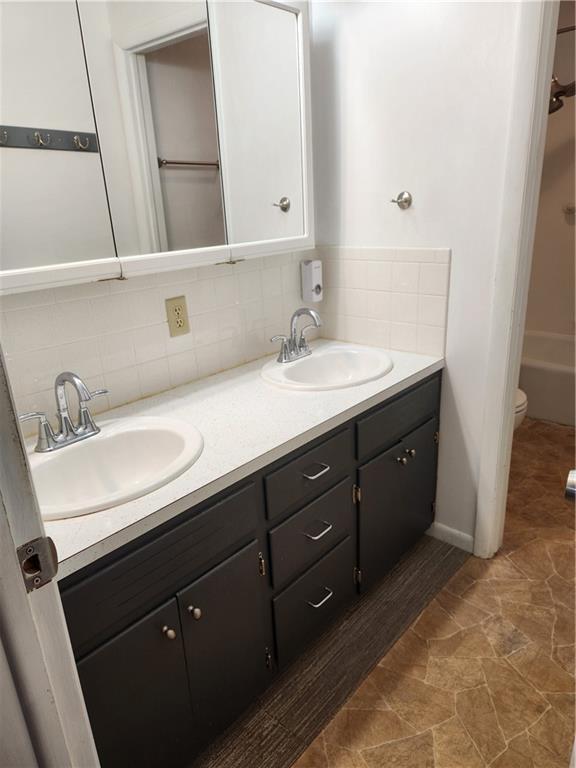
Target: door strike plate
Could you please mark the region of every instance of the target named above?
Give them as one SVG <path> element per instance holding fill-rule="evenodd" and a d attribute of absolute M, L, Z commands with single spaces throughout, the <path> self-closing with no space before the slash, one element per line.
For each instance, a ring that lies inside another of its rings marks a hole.
<path fill-rule="evenodd" d="M 40 537 L 24 544 L 17 548 L 17 555 L 27 592 L 37 589 L 50 582 L 56 574 L 58 569 L 58 560 L 56 548 L 53 541 L 50 537 Z"/>

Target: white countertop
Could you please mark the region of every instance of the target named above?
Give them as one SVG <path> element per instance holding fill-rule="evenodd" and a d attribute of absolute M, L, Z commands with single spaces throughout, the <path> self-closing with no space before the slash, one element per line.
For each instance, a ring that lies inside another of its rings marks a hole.
<path fill-rule="evenodd" d="M 263 359 L 239 367 L 110 411 L 98 417 L 96 421 L 127 416 L 168 416 L 188 422 L 200 430 L 204 438 L 204 450 L 195 464 L 170 483 L 142 497 L 107 510 L 79 517 L 45 522 L 46 533 L 54 540 L 60 561 L 58 579 L 63 578 L 163 523 L 288 453 L 443 368 L 443 358 L 388 350 L 395 367 L 383 378 L 354 387 L 327 391 L 293 391 L 278 388 L 265 382 L 260 375 Z"/>

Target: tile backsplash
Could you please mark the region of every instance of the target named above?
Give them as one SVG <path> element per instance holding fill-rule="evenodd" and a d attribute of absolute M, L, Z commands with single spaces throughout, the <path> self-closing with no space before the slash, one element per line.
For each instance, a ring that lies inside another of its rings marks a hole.
<path fill-rule="evenodd" d="M 288 253 L 260 259 L 252 259 L 233 265 L 221 265 L 164 273 L 121 281 L 106 281 L 0 297 L 0 336 L 18 412 L 38 410 L 53 414 L 55 409 L 53 387 L 55 376 L 63 370 L 71 370 L 79 374 L 92 389 L 107 388 L 111 394 L 94 400 L 93 411 L 98 412 L 230 368 L 273 352 L 278 345 L 269 343 L 270 336 L 286 331 L 290 315 L 301 304 L 299 266 L 303 254 Z M 190 334 L 174 337 L 169 336 L 164 299 L 181 295 L 186 297 L 190 323 Z M 26 424 L 28 434 L 36 430 L 35 424 Z"/>
<path fill-rule="evenodd" d="M 316 250 L 323 262 L 325 297 L 322 306 L 324 325 L 321 333 L 324 337 L 404 351 L 435 355 L 444 355 L 450 266 L 450 250 L 446 248 L 383 248 L 323 247 Z"/>
<path fill-rule="evenodd" d="M 92 389 L 105 388 L 111 393 L 94 401 L 92 410 L 99 412 L 241 364 L 273 352 L 279 345 L 269 343 L 270 336 L 287 332 L 290 314 L 301 305 L 299 265 L 303 258 L 318 257 L 324 262 L 324 301 L 316 305 L 323 319 L 323 337 L 407 351 L 441 355 L 444 351 L 450 257 L 449 249 L 406 249 L 322 247 L 311 253 L 290 253 L 249 260 L 233 265 L 218 265 L 116 281 L 106 281 L 0 297 L 0 336 L 18 412 L 37 410 L 55 413 L 53 385 L 56 374 L 66 369 L 78 373 Z M 170 338 L 164 299 L 182 295 L 186 296 L 191 333 Z M 37 429 L 32 422 L 25 424 L 28 435 Z"/>

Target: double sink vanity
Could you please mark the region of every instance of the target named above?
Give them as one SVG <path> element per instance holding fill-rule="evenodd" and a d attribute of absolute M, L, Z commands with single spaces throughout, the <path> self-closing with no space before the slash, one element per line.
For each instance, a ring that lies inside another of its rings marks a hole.
<path fill-rule="evenodd" d="M 32 471 L 46 525 L 60 555 L 59 587 L 87 707 L 102 766 L 185 766 L 242 713 L 289 664 L 366 590 L 372 588 L 433 522 L 434 512 L 442 359 L 321 340 L 291 362 L 258 361 L 117 409 L 98 420 L 98 433 L 65 448 L 37 453 L 29 442 Z"/>
<path fill-rule="evenodd" d="M 38 437 L 27 442 L 30 467 L 46 531 L 57 547 L 59 588 L 93 734 L 102 767 L 174 768 L 190 764 L 282 671 L 387 572 L 434 521 L 442 358 L 323 340 L 307 345 L 306 330 L 321 323 L 314 309 L 296 310 L 287 335 L 278 336 L 278 359 L 260 360 L 176 387 L 165 355 L 185 366 L 187 382 L 194 377 L 187 356 L 199 341 L 213 351 L 223 341 L 217 309 L 233 309 L 244 292 L 246 313 L 234 312 L 230 323 L 247 345 L 238 360 L 262 355 L 261 331 L 278 332 L 264 305 L 297 306 L 292 253 L 307 258 L 315 245 L 308 6 L 299 0 L 258 0 L 132 3 L 49 0 L 43 3 L 5 3 L 7 84 L 0 130 L 5 205 L 0 295 L 42 290 L 25 316 L 16 297 L 2 346 L 13 355 L 12 390 L 26 420 L 38 420 Z M 407 300 L 412 315 L 393 315 L 416 335 L 417 294 L 392 296 L 381 280 L 372 293 L 379 319 Z M 28 376 L 44 360 L 66 360 L 56 382 L 58 428 L 48 421 L 46 375 Z M 90 391 L 82 377 L 102 382 L 130 382 L 115 397 L 120 407 L 93 417 L 91 401 L 105 390 Z M 235 270 L 237 262 L 267 258 L 270 267 L 278 253 L 289 257 L 281 268 Z M 141 286 L 171 272 L 170 293 Z M 140 394 L 163 390 L 169 380 L 175 388 L 139 401 Z M 442 307 L 442 296 L 427 296 L 427 306 Z M 162 384 L 147 367 L 167 369 Z M 191 331 L 195 334 L 180 347 L 174 337 Z M 408 274 L 419 274 L 419 264 L 406 264 Z M 67 398 L 77 394 L 78 417 Z M 35 311 L 37 298 L 54 302 Z M 437 341 L 442 328 L 426 328 Z M 95 282 L 113 280 L 108 292 Z"/>

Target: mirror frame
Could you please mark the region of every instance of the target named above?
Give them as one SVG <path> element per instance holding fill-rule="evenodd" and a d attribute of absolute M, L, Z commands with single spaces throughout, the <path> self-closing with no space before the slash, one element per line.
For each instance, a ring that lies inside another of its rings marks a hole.
<path fill-rule="evenodd" d="M 11 270 L 0 271 L 0 295 L 103 280 L 125 278 L 208 265 L 222 264 L 286 252 L 310 249 L 314 247 L 314 213 L 311 102 L 309 12 L 306 0 L 288 0 L 282 3 L 275 0 L 252 0 L 294 13 L 297 19 L 299 71 L 301 100 L 300 124 L 302 147 L 304 232 L 301 236 L 171 251 L 161 251 L 150 253 Z M 136 39 L 127 38 L 115 52 L 121 75 L 121 86 L 129 95 L 131 106 L 135 104 L 133 94 L 129 94 L 137 74 L 138 63 L 134 54 L 146 47 Z M 185 11 L 180 15 L 180 30 L 190 29 L 197 21 L 197 14 Z M 147 180 L 141 180 L 148 190 L 141 205 L 137 206 L 140 211 L 154 199 Z M 144 237 L 150 237 L 150 223 L 140 218 L 139 228 Z M 179 33 L 173 29 L 159 30 L 158 39 L 166 39 L 171 32 L 176 38 Z M 212 5 L 219 0 L 207 0 L 208 16 Z M 146 141 L 145 136 L 139 136 L 140 141 Z"/>

